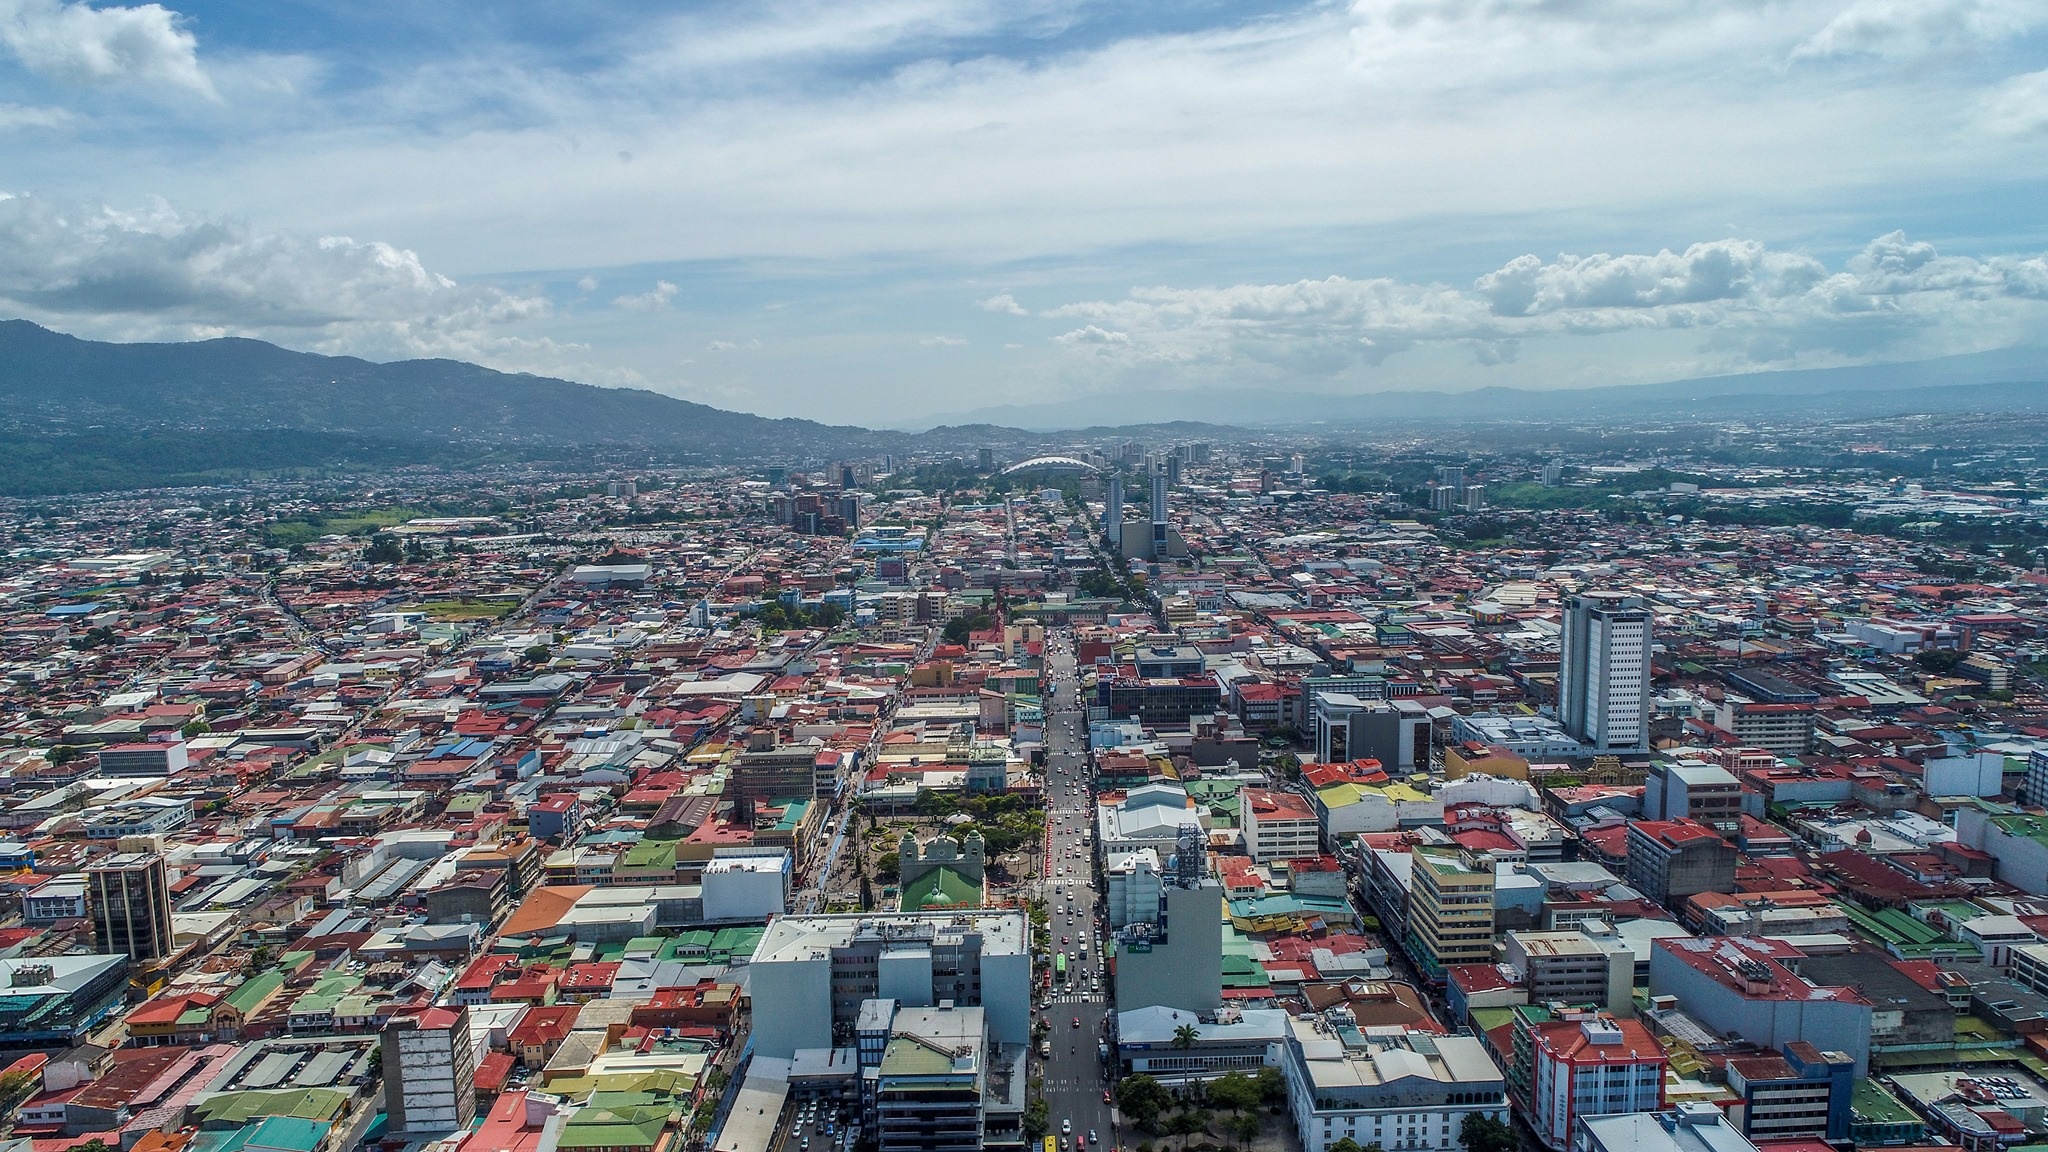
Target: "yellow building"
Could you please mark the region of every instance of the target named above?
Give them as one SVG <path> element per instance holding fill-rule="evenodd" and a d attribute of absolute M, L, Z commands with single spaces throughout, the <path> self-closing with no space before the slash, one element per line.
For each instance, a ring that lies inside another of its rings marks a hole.
<path fill-rule="evenodd" d="M 1490 857 L 1474 857 L 1459 850 L 1441 846 L 1417 846 L 1410 851 L 1412 863 L 1408 933 L 1409 952 L 1428 978 L 1439 979 L 1448 965 L 1492 963 L 1494 939 L 1494 873 Z"/>

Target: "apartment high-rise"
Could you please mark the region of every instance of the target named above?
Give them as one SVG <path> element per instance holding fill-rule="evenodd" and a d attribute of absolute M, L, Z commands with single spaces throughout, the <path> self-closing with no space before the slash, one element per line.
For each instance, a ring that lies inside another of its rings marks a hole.
<path fill-rule="evenodd" d="M 1596 753 L 1647 751 L 1648 747 L 1649 691 L 1652 620 L 1648 608 L 1640 598 L 1613 592 L 1588 592 L 1570 598 L 1564 608 L 1558 715 L 1566 732 Z"/>
<path fill-rule="evenodd" d="M 1103 527 L 1105 536 L 1120 546 L 1125 513 L 1124 504 L 1124 482 L 1121 472 L 1115 472 L 1110 475 Z"/>
<path fill-rule="evenodd" d="M 152 853 L 122 853 L 105 858 L 85 868 L 88 887 L 88 911 L 93 923 L 95 946 L 103 953 L 127 955 L 132 961 L 153 961 L 168 957 L 174 950 L 167 863 L 161 855 Z"/>
<path fill-rule="evenodd" d="M 476 1059 L 468 1022 L 468 1008 L 433 1008 L 413 1014 L 394 1017 L 384 1028 L 380 1041 L 387 1113 L 391 1131 L 415 1137 L 444 1135 L 468 1131 L 476 1112 Z"/>
<path fill-rule="evenodd" d="M 1412 861 L 1407 942 L 1411 957 L 1429 980 L 1441 979 L 1445 968 L 1453 965 L 1492 963 L 1495 919 L 1495 873 L 1492 857 L 1464 852 L 1456 848 L 1423 846 L 1411 850 Z"/>
<path fill-rule="evenodd" d="M 1164 558 L 1168 553 L 1168 500 L 1169 482 L 1167 474 L 1162 470 L 1154 470 L 1151 476 L 1150 537 L 1151 559 Z"/>

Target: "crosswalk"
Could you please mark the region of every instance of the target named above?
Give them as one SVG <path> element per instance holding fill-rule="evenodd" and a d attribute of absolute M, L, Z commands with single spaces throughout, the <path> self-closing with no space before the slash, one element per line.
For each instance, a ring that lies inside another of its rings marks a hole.
<path fill-rule="evenodd" d="M 1103 996 L 1098 993 L 1076 992 L 1065 992 L 1054 994 L 1044 999 L 1041 1003 L 1050 1004 L 1086 1004 L 1099 1003 L 1103 1001 Z"/>

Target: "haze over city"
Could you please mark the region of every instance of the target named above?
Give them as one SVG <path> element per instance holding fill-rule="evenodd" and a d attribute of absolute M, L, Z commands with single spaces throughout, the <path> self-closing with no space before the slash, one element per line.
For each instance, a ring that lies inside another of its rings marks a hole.
<path fill-rule="evenodd" d="M 1368 0 L 1346 4 L 1164 4 L 864 2 L 455 6 L 439 3 L 122 5 L 6 0 L 0 27 L 0 307 L 66 332 L 121 341 L 249 334 L 295 348 L 389 359 L 441 355 L 605 385 L 632 385 L 762 414 L 908 427 L 998 404 L 1209 386 L 1332 393 L 1633 383 L 1766 369 L 1912 360 L 2040 343 L 2048 285 L 2043 183 L 2048 110 L 2043 8 L 2023 0 L 1801 0 L 1775 4 Z"/>
<path fill-rule="evenodd" d="M 0 0 L 0 1152 L 2048 1152 L 2048 0 L 608 1 Z"/>

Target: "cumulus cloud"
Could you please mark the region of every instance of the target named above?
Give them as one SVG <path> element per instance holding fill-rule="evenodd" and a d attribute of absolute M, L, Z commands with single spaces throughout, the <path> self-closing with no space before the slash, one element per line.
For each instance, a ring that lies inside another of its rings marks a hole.
<path fill-rule="evenodd" d="M 935 335 L 918 340 L 921 347 L 960 347 L 968 344 L 967 340 L 960 337 L 945 335 Z"/>
<path fill-rule="evenodd" d="M 2022 136 L 2038 134 L 2048 130 L 2048 69 L 2009 78 L 1991 93 L 1985 103 L 1985 120 L 1993 130 L 2007 135 Z"/>
<path fill-rule="evenodd" d="M 0 103 L 0 132 L 17 130 L 59 127 L 69 122 L 71 118 L 68 112 L 60 108 L 28 106 Z"/>
<path fill-rule="evenodd" d="M 1802 255 L 1771 252 L 1755 241 L 1726 240 L 1693 245 L 1680 255 L 1665 249 L 1654 255 L 1563 256 L 1548 264 L 1528 254 L 1479 279 L 1476 288 L 1497 315 L 1510 316 L 1588 308 L 1632 308 L 1725 301 L 1753 293 L 1779 295 L 1808 288 L 1826 275 L 1820 263 Z"/>
<path fill-rule="evenodd" d="M 1126 332 L 1109 330 L 1090 324 L 1082 328 L 1070 331 L 1053 338 L 1056 343 L 1067 345 L 1128 345 L 1132 341 Z"/>
<path fill-rule="evenodd" d="M 2048 334 L 2048 256 L 1952 257 L 1896 231 L 1872 241 L 1835 271 L 1807 254 L 1774 250 L 1754 241 L 1731 239 L 1693 245 L 1682 252 L 1517 258 L 1478 278 L 1471 288 L 1345 277 L 1216 288 L 1139 288 L 1122 299 L 1066 304 L 1045 314 L 1093 321 L 1055 340 L 1081 353 L 1131 363 L 1257 363 L 1296 373 L 1333 373 L 1429 345 L 1467 349 L 1482 365 L 1513 361 L 1526 341 L 1647 330 L 1698 330 L 1718 347 L 1742 346 L 1753 359 L 1785 362 L 1816 351 L 1865 355 L 1918 330 L 2020 325 L 2037 335 Z"/>
<path fill-rule="evenodd" d="M 132 6 L 94 7 L 88 3 L 57 0 L 0 0 L 0 42 L 27 70 L 63 83 L 100 85 L 126 82 L 184 90 L 215 99 L 215 89 L 198 61 L 197 42 L 178 13 L 155 3 Z"/>
<path fill-rule="evenodd" d="M 31 197 L 0 197 L 0 302 L 34 319 L 104 335 L 175 337 L 233 334 L 275 339 L 316 350 L 374 355 L 489 355 L 504 325 L 540 318 L 549 310 L 544 298 L 463 284 L 427 269 L 415 253 L 386 243 L 335 236 L 311 238 L 285 232 L 262 232 L 233 221 L 185 217 L 161 202 L 141 211 L 58 203 Z"/>
<path fill-rule="evenodd" d="M 2044 21 L 2041 7 L 2030 0 L 1855 0 L 1793 51 L 1794 58 L 1837 56 L 1854 54 L 1901 55 L 1954 44 L 1988 42 L 2024 34 Z"/>
<path fill-rule="evenodd" d="M 675 283 L 664 280 L 658 280 L 652 289 L 644 293 L 618 296 L 612 303 L 619 308 L 638 311 L 654 311 L 667 309 L 679 289 Z"/>
<path fill-rule="evenodd" d="M 1016 316 L 1026 316 L 1030 313 L 1012 295 L 1005 293 L 980 301 L 980 307 L 985 311 Z"/>

